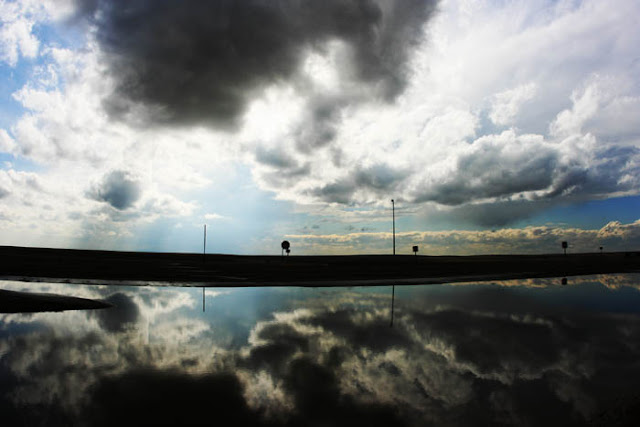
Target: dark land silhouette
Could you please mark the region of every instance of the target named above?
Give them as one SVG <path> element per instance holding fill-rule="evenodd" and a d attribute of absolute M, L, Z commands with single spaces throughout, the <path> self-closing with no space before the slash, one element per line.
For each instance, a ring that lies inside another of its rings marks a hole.
<path fill-rule="evenodd" d="M 82 298 L 51 294 L 21 292 L 5 290 L 0 290 L 0 313 L 20 313 L 74 310 L 100 309 L 113 307 L 112 305 L 106 302 Z"/>
<path fill-rule="evenodd" d="M 71 281 L 138 282 L 157 281 L 198 286 L 338 286 L 361 285 L 418 284 L 545 277 L 558 277 L 595 274 L 640 272 L 640 252 L 585 253 L 578 254 L 449 256 L 378 255 L 330 256 L 250 256 L 207 254 L 131 252 L 34 248 L 0 246 L 0 276 L 6 279 Z"/>

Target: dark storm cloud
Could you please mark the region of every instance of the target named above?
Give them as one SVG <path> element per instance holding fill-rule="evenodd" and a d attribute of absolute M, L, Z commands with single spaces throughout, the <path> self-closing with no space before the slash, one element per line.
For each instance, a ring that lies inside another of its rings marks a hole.
<path fill-rule="evenodd" d="M 116 209 L 123 210 L 132 206 L 140 197 L 142 192 L 140 183 L 132 177 L 127 172 L 116 170 L 106 175 L 101 183 L 88 191 L 88 196 L 93 199 L 107 203 Z"/>
<path fill-rule="evenodd" d="M 485 146 L 459 158 L 453 176 L 429 187 L 427 192 L 416 197 L 415 202 L 433 201 L 445 205 L 458 205 L 477 199 L 505 196 L 521 192 L 547 189 L 553 182 L 553 176 L 558 160 L 558 154 L 552 150 L 536 147 L 520 153 L 516 156 L 505 153 L 504 147 L 498 144 L 486 144 Z"/>
<path fill-rule="evenodd" d="M 515 200 L 501 200 L 490 203 L 481 203 L 456 207 L 450 211 L 442 212 L 429 213 L 428 217 L 432 220 L 450 222 L 448 221 L 456 222 L 460 221 L 472 225 L 478 225 L 484 227 L 503 227 L 531 217 L 550 207 L 551 203 L 549 201 L 541 200 L 532 201 L 521 199 Z"/>
<path fill-rule="evenodd" d="M 303 153 L 308 153 L 317 148 L 323 147 L 330 143 L 334 138 L 337 132 L 336 127 L 342 109 L 350 103 L 355 103 L 361 101 L 360 97 L 356 97 L 348 93 L 343 93 L 336 96 L 328 96 L 321 94 L 310 94 L 305 107 L 306 116 L 296 130 L 294 130 L 293 135 L 296 141 L 296 148 Z"/>
<path fill-rule="evenodd" d="M 634 190 L 638 188 L 640 171 L 635 160 L 640 157 L 640 149 L 633 147 L 613 147 L 596 150 L 594 156 L 598 160 L 595 164 L 588 168 L 579 165 L 571 164 L 557 168 L 559 177 L 554 183 L 552 191 L 544 197 L 551 198 L 559 196 L 571 196 L 575 197 L 586 196 L 605 196 L 615 192 Z"/>
<path fill-rule="evenodd" d="M 280 170 L 287 169 L 297 168 L 299 163 L 283 150 L 278 148 L 268 149 L 259 146 L 255 154 L 255 159 L 260 163 Z"/>
<path fill-rule="evenodd" d="M 236 125 L 248 101 L 265 86 L 295 78 L 306 52 L 312 49 L 323 49 L 326 43 L 333 40 L 342 40 L 348 47 L 347 63 L 341 64 L 353 78 L 370 86 L 375 97 L 390 100 L 402 91 L 406 82 L 406 63 L 410 48 L 420 39 L 422 26 L 434 12 L 436 1 L 412 0 L 388 2 L 372 0 L 349 1 L 345 0 L 303 1 L 298 0 L 198 1 L 177 2 L 168 0 L 134 1 L 79 0 L 79 9 L 96 28 L 95 34 L 108 62 L 110 72 L 116 79 L 116 90 L 107 102 L 109 110 L 114 116 L 125 116 L 138 106 L 146 107 L 152 121 L 182 124 L 211 124 L 228 128 Z"/>
<path fill-rule="evenodd" d="M 527 146 L 526 142 L 514 140 L 504 144 L 498 144 L 486 138 L 482 141 L 476 142 L 473 150 L 459 157 L 451 174 L 433 183 L 426 183 L 414 193 L 412 201 L 416 203 L 433 202 L 454 207 L 445 214 L 430 214 L 431 218 L 456 219 L 475 225 L 495 227 L 505 226 L 527 218 L 560 202 L 572 202 L 607 197 L 617 192 L 629 192 L 638 188 L 640 171 L 636 166 L 640 151 L 637 147 L 608 147 L 596 150 L 591 160 L 587 162 L 576 153 L 574 160 L 556 146 L 535 144 Z M 535 191 L 537 194 L 525 197 L 522 193 Z M 477 203 L 483 199 L 494 199 L 489 202 Z"/>
<path fill-rule="evenodd" d="M 311 173 L 311 166 L 310 162 L 306 162 L 299 164 L 293 164 L 289 167 L 275 168 L 277 169 L 261 173 L 261 178 L 270 185 L 280 188 L 290 188 L 300 180 L 307 176 Z M 272 164 L 270 168 L 274 168 Z"/>
<path fill-rule="evenodd" d="M 387 192 L 397 183 L 406 178 L 409 174 L 408 172 L 394 169 L 384 164 L 378 164 L 371 167 L 361 169 L 356 172 L 355 177 L 355 183 L 360 189 L 362 187 L 374 190 L 379 190 L 383 192 Z"/>
<path fill-rule="evenodd" d="M 382 197 L 392 192 L 394 188 L 406 178 L 410 174 L 404 170 L 394 169 L 384 164 L 377 164 L 370 167 L 354 169 L 350 175 L 335 182 L 310 190 L 308 193 L 326 202 L 345 204 L 355 203 L 354 194 L 358 191 L 365 191 L 372 192 Z"/>
<path fill-rule="evenodd" d="M 310 192 L 312 195 L 326 202 L 344 204 L 349 204 L 353 202 L 352 196 L 356 189 L 355 185 L 351 182 L 347 180 L 342 180 L 315 189 Z"/>

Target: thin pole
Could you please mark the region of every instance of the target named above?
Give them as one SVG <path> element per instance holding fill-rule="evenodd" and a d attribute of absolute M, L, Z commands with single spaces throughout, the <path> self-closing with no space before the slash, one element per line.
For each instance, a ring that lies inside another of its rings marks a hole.
<path fill-rule="evenodd" d="M 393 254 L 394 256 L 396 251 L 395 248 L 396 248 L 395 241 L 395 206 L 394 199 L 391 199 L 392 204 L 393 230 Z"/>
<path fill-rule="evenodd" d="M 204 226 L 204 231 L 203 248 L 203 255 L 206 254 L 206 223 Z"/>
<path fill-rule="evenodd" d="M 204 313 L 205 311 L 205 288 L 203 285 L 202 290 L 202 305 L 203 303 L 202 307 Z"/>

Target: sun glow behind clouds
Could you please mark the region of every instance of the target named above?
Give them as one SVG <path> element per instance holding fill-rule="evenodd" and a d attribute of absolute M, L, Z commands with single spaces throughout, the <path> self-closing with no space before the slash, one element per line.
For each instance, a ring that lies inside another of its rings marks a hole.
<path fill-rule="evenodd" d="M 546 213 L 568 205 L 587 206 L 586 201 L 636 195 L 640 187 L 639 64 L 635 59 L 640 32 L 633 19 L 640 14 L 637 1 L 620 1 L 615 7 L 596 1 L 549 4 L 441 1 L 435 13 L 429 2 L 416 1 L 402 11 L 391 4 L 372 2 L 372 10 L 342 9 L 342 2 L 304 5 L 319 8 L 310 22 L 304 8 L 282 15 L 275 8 L 259 23 L 229 14 L 229 27 L 247 32 L 259 24 L 265 31 L 261 40 L 240 40 L 213 21 L 201 28 L 197 9 L 174 13 L 143 2 L 135 4 L 134 16 L 153 16 L 186 39 L 193 50 L 174 49 L 176 40 L 138 37 L 155 28 L 152 21 L 141 21 L 137 35 L 131 35 L 120 15 L 96 1 L 94 15 L 59 14 L 47 3 L 38 8 L 28 1 L 5 2 L 0 41 L 4 73 L 31 68 L 27 84 L 0 100 L 21 104 L 22 116 L 0 132 L 0 149 L 13 160 L 0 181 L 2 243 L 67 246 L 81 241 L 125 249 L 144 233 L 170 225 L 200 224 L 210 211 L 228 218 L 238 207 L 219 206 L 229 188 L 237 187 L 233 201 L 252 210 L 234 219 L 245 252 L 262 252 L 279 242 L 284 234 L 305 235 L 305 229 L 326 235 L 351 233 L 349 227 L 386 232 L 388 200 L 397 199 L 413 234 L 445 224 L 451 229 L 508 227 L 529 220 L 543 225 Z M 87 39 L 67 45 L 46 35 L 70 24 Z M 236 44 L 236 56 L 208 42 L 210 33 Z M 376 252 L 379 246 L 356 245 L 313 250 Z M 216 61 L 202 62 L 195 47 L 207 45 Z M 150 240 L 144 249 L 172 249 L 171 243 Z M 165 66 L 149 75 L 151 53 Z M 258 66 L 250 58 L 263 58 L 265 46 L 276 51 Z M 136 190 L 125 200 L 109 189 Z M 19 166 L 32 161 L 41 169 L 25 171 Z M 132 177 L 114 188 L 113 176 Z M 608 215 L 594 229 L 621 218 Z M 300 23 L 312 23 L 307 32 L 300 32 Z M 476 244 L 470 252 L 491 250 Z M 433 252 L 451 251 L 444 243 Z M 572 217 L 556 218 L 572 226 Z M 281 38 L 268 39 L 270 28 Z M 133 82 L 128 92 L 122 88 L 125 81 Z M 151 94 L 149 84 L 164 91 Z M 207 12 L 210 4 L 196 6 Z"/>

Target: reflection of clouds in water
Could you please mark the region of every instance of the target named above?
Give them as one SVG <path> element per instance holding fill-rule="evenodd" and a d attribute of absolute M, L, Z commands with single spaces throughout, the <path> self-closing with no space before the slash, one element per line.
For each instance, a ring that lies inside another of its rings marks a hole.
<path fill-rule="evenodd" d="M 607 287 L 615 290 L 624 287 L 631 287 L 640 290 L 640 274 L 617 274 L 612 275 L 597 275 L 597 281 Z"/>
<path fill-rule="evenodd" d="M 511 306 L 512 313 L 493 313 L 480 310 L 469 312 L 448 308 L 435 309 L 431 311 L 404 310 L 393 329 L 388 327 L 388 310 L 359 312 L 355 309 L 316 311 L 314 315 L 282 317 L 272 321 L 268 329 L 263 323 L 254 330 L 259 347 L 251 347 L 251 356 L 278 343 L 279 355 L 261 358 L 261 368 L 276 375 L 300 357 L 310 358 L 316 364 L 332 369 L 339 381 L 341 394 L 356 397 L 363 401 L 394 404 L 407 414 L 431 414 L 436 422 L 453 421 L 445 409 L 463 405 L 468 409 L 482 402 L 495 410 L 496 420 L 512 423 L 528 419 L 544 421 L 545 417 L 530 400 L 547 401 L 547 412 L 557 416 L 588 418 L 597 409 L 593 402 L 604 397 L 597 389 L 620 385 L 618 379 L 602 377 L 601 372 L 628 372 L 632 359 L 640 355 L 638 349 L 629 345 L 640 338 L 640 324 L 637 317 L 555 311 L 549 314 L 518 313 L 518 305 Z M 275 340 L 274 330 L 287 335 L 286 339 Z M 305 335 L 300 333 L 309 325 L 313 326 L 313 333 Z"/>
<path fill-rule="evenodd" d="M 106 301 L 114 305 L 113 309 L 103 310 L 94 312 L 96 318 L 102 322 L 106 322 L 113 327 L 120 328 L 113 322 L 126 323 L 135 323 L 140 319 L 151 321 L 158 317 L 178 310 L 182 308 L 194 308 L 197 303 L 196 298 L 187 291 L 181 288 L 131 287 L 125 287 L 97 285 L 84 285 L 57 283 L 2 281 L 1 285 L 2 289 L 40 293 L 51 293 Z M 68 326 L 75 328 L 82 323 L 76 318 L 83 319 L 87 316 L 81 312 L 74 316 L 69 312 L 62 314 L 45 312 L 30 314 L 0 314 L 0 320 L 3 324 L 39 321 L 59 327 L 63 326 L 69 318 L 74 317 L 74 321 Z M 223 294 L 223 292 L 209 292 L 206 297 L 211 298 Z"/>
<path fill-rule="evenodd" d="M 556 278 L 529 278 L 531 279 L 511 280 L 495 281 L 491 281 L 491 283 L 501 286 L 514 287 L 522 287 L 522 286 L 530 288 L 543 288 L 558 285 L 560 279 Z M 468 285 L 471 283 L 459 283 L 454 285 Z"/>
<path fill-rule="evenodd" d="M 233 425 L 246 426 L 261 425 L 257 414 L 249 409 L 242 394 L 242 386 L 235 375 L 228 373 L 210 373 L 202 375 L 185 375 L 177 371 L 162 371 L 142 369 L 134 369 L 120 375 L 105 378 L 91 390 L 91 398 L 85 411 L 87 425 L 107 426 L 124 425 L 216 425 L 216 420 L 233 421 Z"/>
<path fill-rule="evenodd" d="M 619 289 L 622 287 L 632 287 L 640 290 L 640 274 L 621 273 L 619 274 L 604 274 L 585 276 L 571 276 L 567 278 L 570 285 L 578 285 L 588 283 L 596 283 L 614 289 Z M 497 280 L 485 282 L 463 282 L 451 283 L 450 286 L 465 286 L 490 283 L 501 286 L 510 287 L 544 288 L 549 287 L 556 287 L 561 284 L 561 277 L 555 277 L 553 278 L 535 278 L 507 280 Z"/>
<path fill-rule="evenodd" d="M 408 296 L 398 301 L 395 327 L 389 328 L 389 297 L 383 293 L 362 293 L 346 290 L 296 292 L 290 309 L 273 312 L 270 318 L 256 321 L 244 346 L 236 351 L 218 346 L 212 335 L 217 326 L 205 319 L 195 307 L 198 290 L 141 288 L 100 290 L 104 296 L 114 295 L 137 308 L 138 316 L 125 316 L 127 327 L 113 327 L 88 312 L 49 314 L 37 318 L 47 329 L 0 339 L 1 365 L 21 382 L 10 391 L 14 404 L 45 404 L 79 416 L 113 411 L 119 402 L 104 397 L 116 392 L 142 402 L 132 414 L 133 420 L 157 398 L 163 404 L 159 413 L 171 419 L 179 410 L 163 407 L 178 404 L 159 392 L 187 401 L 191 392 L 215 393 L 228 386 L 229 406 L 242 411 L 249 422 L 256 422 L 260 414 L 275 422 L 304 423 L 307 416 L 322 421 L 356 418 L 364 424 L 393 424 L 402 419 L 410 424 L 523 423 L 577 423 L 592 416 L 610 388 L 620 393 L 635 387 L 640 374 L 635 362 L 640 355 L 640 321 L 637 316 L 568 310 L 539 301 L 525 303 L 514 289 L 499 286 L 449 287 L 457 299 L 438 294 L 445 287 L 405 288 Z M 196 397 L 185 407 L 194 417 L 200 414 Z M 460 308 L 456 301 L 475 301 L 475 310 Z M 113 413 L 104 419 L 119 421 Z M 70 326 L 71 322 L 78 322 L 75 331 Z"/>
<path fill-rule="evenodd" d="M 12 400 L 19 405 L 50 405 L 75 413 L 86 404 L 88 390 L 107 376 L 119 375 L 139 367 L 196 371 L 206 369 L 201 366 L 208 349 L 203 348 L 200 354 L 194 354 L 195 346 L 181 347 L 211 328 L 208 322 L 179 315 L 179 309 L 194 307 L 196 300 L 184 289 L 128 288 L 29 283 L 25 285 L 18 282 L 5 287 L 24 288 L 33 292 L 51 292 L 77 295 L 111 301 L 116 308 L 99 311 L 74 311 L 59 313 L 13 314 L 0 317 L 2 329 L 9 330 L 12 326 L 33 325 L 33 332 L 11 335 L 0 341 L 1 364 L 19 381 L 11 391 Z M 147 345 L 150 336 L 155 345 Z"/>
<path fill-rule="evenodd" d="M 110 332 L 120 332 L 125 330 L 129 325 L 133 325 L 138 321 L 140 314 L 137 304 L 126 294 L 119 292 L 109 296 L 104 300 L 114 306 L 107 310 L 102 310 L 91 312 L 98 320 L 102 328 Z"/>
<path fill-rule="evenodd" d="M 425 346 L 448 360 L 450 367 L 457 371 L 463 372 L 468 371 L 478 378 L 496 380 L 508 385 L 518 380 L 539 378 L 546 370 L 553 369 L 562 361 L 561 354 L 563 345 L 562 339 L 566 337 L 547 322 L 529 322 L 515 316 L 498 316 L 488 313 L 471 313 L 454 310 L 444 310 L 430 313 L 415 313 L 410 321 L 416 332 L 416 339 L 423 342 Z"/>

